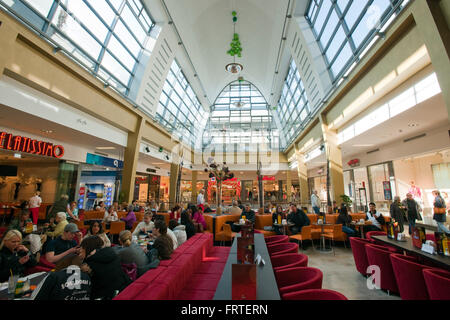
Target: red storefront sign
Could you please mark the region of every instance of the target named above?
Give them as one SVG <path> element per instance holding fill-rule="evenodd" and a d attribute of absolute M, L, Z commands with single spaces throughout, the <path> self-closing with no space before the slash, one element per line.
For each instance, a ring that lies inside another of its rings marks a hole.
<path fill-rule="evenodd" d="M 262 179 L 264 181 L 275 181 L 275 176 L 263 176 Z M 259 177 L 258 178 L 259 180 Z"/>
<path fill-rule="evenodd" d="M 23 152 L 33 154 L 52 157 L 57 158 L 62 158 L 64 154 L 64 147 L 60 145 L 53 145 L 52 143 L 36 140 L 30 138 L 19 136 L 15 136 L 9 133 L 0 131 L 0 149 Z"/>

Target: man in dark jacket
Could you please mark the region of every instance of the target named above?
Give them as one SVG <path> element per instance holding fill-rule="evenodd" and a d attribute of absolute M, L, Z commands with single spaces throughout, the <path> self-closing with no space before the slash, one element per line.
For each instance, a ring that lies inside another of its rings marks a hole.
<path fill-rule="evenodd" d="M 130 279 L 124 272 L 121 267 L 120 259 L 114 249 L 110 247 L 101 248 L 103 245 L 103 240 L 97 236 L 91 236 L 82 240 L 80 255 L 84 260 L 85 264 L 81 265 L 81 270 L 90 274 L 92 283 L 91 295 L 91 299 L 113 299 L 116 293 L 121 291 L 131 283 Z"/>
<path fill-rule="evenodd" d="M 91 281 L 89 275 L 81 271 L 79 267 L 74 265 L 72 265 L 67 268 L 57 272 L 48 273 L 47 277 L 42 281 L 39 284 L 32 294 L 31 298 L 34 300 L 90 300 L 91 288 Z"/>
<path fill-rule="evenodd" d="M 251 208 L 251 206 L 248 202 L 245 206 L 244 210 L 241 214 L 241 219 L 242 219 L 244 215 L 248 221 L 249 219 L 254 225 L 255 221 L 255 213 Z"/>
<path fill-rule="evenodd" d="M 308 217 L 303 210 L 297 208 L 295 204 L 291 204 L 290 207 L 291 212 L 290 213 L 287 218 L 288 221 L 294 224 L 295 225 L 290 227 L 290 230 L 292 234 L 293 235 L 297 234 L 301 232 L 303 226 L 307 226 L 310 225 L 310 221 Z"/>

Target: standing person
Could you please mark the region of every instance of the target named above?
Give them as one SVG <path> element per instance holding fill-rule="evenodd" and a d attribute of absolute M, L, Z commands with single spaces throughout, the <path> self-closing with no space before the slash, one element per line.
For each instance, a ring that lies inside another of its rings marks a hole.
<path fill-rule="evenodd" d="M 197 197 L 197 205 L 203 204 L 202 205 L 206 204 L 205 203 L 204 194 L 205 193 L 204 189 L 201 189 L 199 192 L 198 196 Z"/>
<path fill-rule="evenodd" d="M 20 232 L 16 230 L 9 230 L 5 235 L 0 245 L 0 282 L 6 282 L 10 276 L 11 272 L 15 275 L 23 276 L 27 268 L 34 267 L 37 263 L 37 262 L 34 256 L 29 254 L 29 250 L 22 244 L 22 236 Z"/>
<path fill-rule="evenodd" d="M 407 198 L 402 201 L 402 205 L 407 209 L 407 217 L 409 224 L 409 233 L 411 236 L 412 232 L 412 228 L 415 228 L 416 219 L 419 219 L 420 208 L 419 204 L 415 201 L 412 194 L 411 193 L 407 193 L 406 197 Z"/>
<path fill-rule="evenodd" d="M 308 217 L 303 210 L 297 208 L 295 204 L 291 203 L 290 206 L 290 213 L 287 218 L 287 220 L 291 222 L 295 225 L 289 228 L 293 236 L 294 235 L 300 233 L 301 233 L 302 227 L 310 225 L 310 221 Z"/>
<path fill-rule="evenodd" d="M 126 216 L 120 219 L 126 223 L 125 228 L 128 230 L 132 230 L 134 222 L 136 221 L 136 216 L 133 210 L 134 207 L 131 204 L 128 208 L 128 212 Z"/>
<path fill-rule="evenodd" d="M 29 209 L 31 213 L 34 225 L 37 225 L 38 221 L 39 214 L 39 210 L 42 203 L 42 200 L 40 196 L 40 191 L 36 191 L 35 195 L 29 199 Z"/>
<path fill-rule="evenodd" d="M 47 219 L 51 225 L 53 223 L 57 213 L 62 212 L 66 213 L 69 209 L 70 211 L 68 199 L 69 201 L 69 196 L 64 194 L 62 195 L 61 195 L 60 199 L 55 202 L 50 209 L 48 213 Z"/>
<path fill-rule="evenodd" d="M 315 214 L 320 214 L 320 200 L 318 196 L 317 190 L 314 190 L 311 196 L 311 203 L 313 210 Z"/>
<path fill-rule="evenodd" d="M 404 233 L 404 224 L 406 215 L 405 212 L 405 208 L 402 204 L 399 196 L 395 196 L 393 202 L 390 207 L 390 214 L 391 218 L 395 219 L 396 222 L 398 222 L 400 233 Z"/>
<path fill-rule="evenodd" d="M 79 268 L 90 275 L 92 284 L 91 291 L 91 300 L 98 299 L 102 299 L 109 300 L 113 299 L 117 292 L 122 290 L 131 283 L 130 279 L 121 268 L 120 259 L 114 248 L 108 247 L 102 248 L 103 244 L 103 240 L 97 236 L 91 236 L 83 239 L 81 243 L 79 257 L 84 260 L 84 264 Z"/>
<path fill-rule="evenodd" d="M 445 227 L 444 224 L 446 221 L 446 205 L 444 200 L 440 194 L 439 190 L 434 190 L 432 193 L 435 198 L 434 201 L 434 213 L 433 218 L 436 222 L 438 226 L 438 232 L 443 232 L 449 234 L 450 230 Z"/>

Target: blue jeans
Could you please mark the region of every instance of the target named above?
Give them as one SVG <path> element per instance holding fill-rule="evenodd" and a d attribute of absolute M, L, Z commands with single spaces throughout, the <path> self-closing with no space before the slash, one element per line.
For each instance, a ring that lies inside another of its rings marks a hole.
<path fill-rule="evenodd" d="M 438 232 L 444 232 L 448 234 L 450 233 L 450 230 L 446 228 L 443 222 L 440 222 L 436 221 L 436 222 L 438 226 Z"/>
<path fill-rule="evenodd" d="M 357 232 L 349 227 L 345 226 L 342 226 L 342 231 L 348 235 L 349 236 L 357 236 Z"/>
<path fill-rule="evenodd" d="M 315 214 L 319 214 L 320 212 L 320 208 L 316 206 L 314 206 L 312 207 Z"/>
<path fill-rule="evenodd" d="M 412 232 L 412 228 L 415 228 L 415 220 L 413 221 L 410 220 L 409 225 L 409 233 L 411 236 Z"/>

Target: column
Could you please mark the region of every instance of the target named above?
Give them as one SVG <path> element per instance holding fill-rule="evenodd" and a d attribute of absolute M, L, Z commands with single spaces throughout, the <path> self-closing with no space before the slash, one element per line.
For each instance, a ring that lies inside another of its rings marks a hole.
<path fill-rule="evenodd" d="M 449 25 L 450 21 L 447 22 L 442 10 L 445 10 L 443 3 L 445 0 L 440 1 L 432 0 L 414 1 L 415 10 L 412 11 L 418 28 L 421 33 L 431 59 L 432 64 L 442 90 L 444 101 L 446 105 L 449 119 L 450 119 L 450 47 L 450 34 Z"/>
<path fill-rule="evenodd" d="M 304 160 L 304 154 L 299 151 L 297 145 L 295 145 L 296 158 L 297 162 L 297 166 L 299 182 L 300 190 L 300 202 L 302 206 L 306 206 L 306 208 L 309 201 L 309 192 L 308 179 L 307 168 L 306 164 Z"/>
<path fill-rule="evenodd" d="M 292 186 L 291 173 L 290 168 L 286 171 L 287 177 L 286 181 L 287 188 L 286 192 L 287 196 L 287 201 L 290 202 L 292 198 Z"/>
<path fill-rule="evenodd" d="M 14 57 L 14 44 L 16 40 L 17 36 L 17 31 L 12 28 L 10 24 L 12 20 L 6 18 L 2 15 L 6 15 L 6 13 L 0 13 L 0 46 L 3 50 L 0 50 L 0 76 L 4 73 L 5 66 L 9 64 L 13 61 Z"/>
<path fill-rule="evenodd" d="M 337 133 L 333 130 L 330 130 L 326 121 L 326 117 L 322 114 L 320 117 L 321 122 L 324 141 L 328 163 L 328 170 L 330 178 L 330 188 L 329 192 L 330 196 L 329 203 L 334 200 L 340 203 L 340 196 L 345 194 L 343 174 L 342 153 L 341 149 L 338 145 Z"/>
<path fill-rule="evenodd" d="M 176 199 L 177 187 L 177 183 L 180 167 L 179 165 L 175 163 L 171 163 L 170 172 L 170 178 L 169 197 L 170 207 L 172 207 L 175 205 Z"/>
<path fill-rule="evenodd" d="M 192 171 L 192 179 L 191 177 L 192 185 L 192 192 L 191 201 L 193 204 L 197 204 L 197 198 L 198 194 L 197 187 L 197 171 Z"/>
<path fill-rule="evenodd" d="M 137 166 L 139 157 L 142 134 L 143 128 L 145 124 L 145 120 L 141 117 L 136 120 L 136 127 L 134 132 L 129 132 L 128 135 L 127 146 L 125 150 L 124 159 L 124 166 L 122 174 L 123 175 L 122 182 L 122 186 L 121 190 L 126 194 L 124 198 L 128 203 L 132 203 L 135 186 L 135 182 Z"/>

